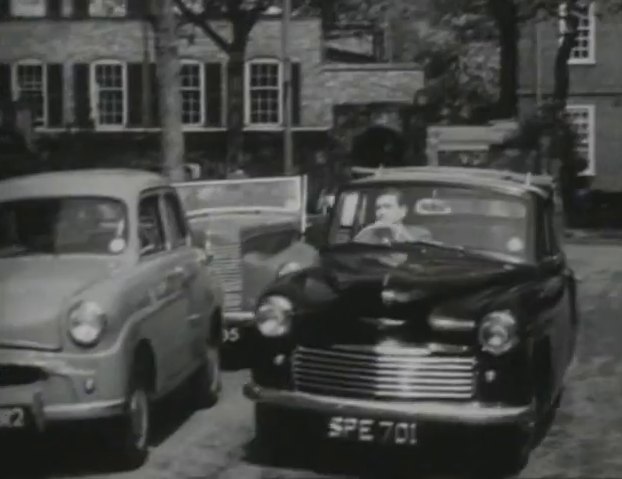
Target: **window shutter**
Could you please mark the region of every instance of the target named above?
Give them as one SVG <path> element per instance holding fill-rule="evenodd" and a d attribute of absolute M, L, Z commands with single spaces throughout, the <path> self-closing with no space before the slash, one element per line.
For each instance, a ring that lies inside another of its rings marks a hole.
<path fill-rule="evenodd" d="M 64 86 L 63 77 L 63 64 L 47 64 L 47 94 L 48 122 L 47 127 L 62 127 L 64 123 L 64 117 L 63 113 L 64 99 L 63 90 Z"/>
<path fill-rule="evenodd" d="M 292 69 L 291 74 L 291 91 L 292 113 L 292 124 L 298 127 L 301 123 L 301 66 L 299 62 L 294 62 L 290 65 Z"/>
<path fill-rule="evenodd" d="M 142 63 L 129 63 L 127 67 L 128 83 L 128 126 L 142 126 L 142 76 Z"/>
<path fill-rule="evenodd" d="M 10 17 L 10 0 L 0 0 L 0 18 L 6 18 Z"/>
<path fill-rule="evenodd" d="M 206 116 L 205 121 L 207 126 L 222 127 L 222 116 L 223 94 L 222 75 L 223 67 L 221 63 L 217 62 L 205 63 L 204 86 L 203 84 L 205 102 Z"/>
<path fill-rule="evenodd" d="M 9 102 L 13 100 L 12 95 L 12 84 L 11 65 L 3 63 L 0 66 L 0 104 L 4 104 L 5 102 Z"/>
<path fill-rule="evenodd" d="M 73 18 L 87 18 L 89 9 L 89 0 L 73 0 Z"/>
<path fill-rule="evenodd" d="M 91 122 L 90 88 L 89 68 L 89 64 L 74 64 L 73 70 L 74 92 L 74 105 L 75 123 L 80 127 L 88 127 Z"/>
<path fill-rule="evenodd" d="M 127 0 L 127 16 L 131 18 L 141 18 L 145 16 L 147 12 L 148 4 L 149 2 L 146 0 Z"/>
<path fill-rule="evenodd" d="M 150 111 L 151 117 L 151 122 L 152 126 L 156 127 L 160 126 L 159 113 L 159 92 L 158 87 L 157 66 L 154 62 L 150 66 L 150 77 L 151 99 L 151 107 Z"/>
<path fill-rule="evenodd" d="M 61 18 L 62 14 L 62 0 L 47 0 L 46 11 L 47 16 L 51 18 Z"/>

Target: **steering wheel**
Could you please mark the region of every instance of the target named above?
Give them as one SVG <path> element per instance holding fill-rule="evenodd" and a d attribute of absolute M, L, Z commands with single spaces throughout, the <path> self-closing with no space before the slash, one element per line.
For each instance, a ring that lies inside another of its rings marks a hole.
<path fill-rule="evenodd" d="M 375 241 L 380 243 L 385 242 L 406 242 L 415 240 L 411 234 L 406 229 L 402 224 L 387 224 L 375 223 L 367 226 L 357 233 L 353 239 L 354 241 L 365 240 L 368 235 Z"/>

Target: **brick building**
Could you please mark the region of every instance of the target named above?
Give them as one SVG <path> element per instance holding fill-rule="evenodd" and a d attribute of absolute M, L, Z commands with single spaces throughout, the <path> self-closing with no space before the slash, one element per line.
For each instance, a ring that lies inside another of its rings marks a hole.
<path fill-rule="evenodd" d="M 580 23 L 579 37 L 570 62 L 570 93 L 568 108 L 581 135 L 583 152 L 590 166 L 583 172 L 592 190 L 607 192 L 622 192 L 622 162 L 618 156 L 622 148 L 622 137 L 618 130 L 622 116 L 622 64 L 619 60 L 619 39 L 622 34 L 622 25 L 616 16 L 598 15 L 593 2 L 588 16 L 584 16 Z M 556 20 L 537 24 L 533 22 L 526 26 L 522 34 L 520 77 L 522 114 L 532 111 L 539 100 L 553 91 L 553 70 L 559 38 L 560 26 Z"/>
<path fill-rule="evenodd" d="M 53 139 L 73 135 L 90 154 L 105 158 L 141 157 L 156 154 L 158 142 L 156 79 L 152 33 L 140 12 L 146 2 L 140 0 L 0 0 L 0 98 L 27 99 L 32 108 L 37 134 Z M 423 83 L 423 73 L 413 64 L 384 64 L 371 56 L 355 55 L 355 61 L 329 58 L 320 18 L 294 18 L 291 25 L 293 132 L 297 164 L 304 163 L 317 151 L 327 148 L 333 132 L 344 128 L 339 116 L 348 110 L 361 111 L 366 119 L 341 134 L 347 150 L 353 137 L 377 121 L 398 131 L 404 128 L 404 110 Z M 223 159 L 225 143 L 225 121 L 226 55 L 201 32 L 183 31 L 179 41 L 184 127 L 188 160 L 203 162 Z M 245 97 L 245 133 L 248 152 L 261 161 L 280 166 L 282 135 L 282 66 L 279 60 L 281 24 L 277 15 L 263 17 L 253 30 L 247 51 Z M 226 37 L 228 25 L 221 21 L 215 25 Z"/>

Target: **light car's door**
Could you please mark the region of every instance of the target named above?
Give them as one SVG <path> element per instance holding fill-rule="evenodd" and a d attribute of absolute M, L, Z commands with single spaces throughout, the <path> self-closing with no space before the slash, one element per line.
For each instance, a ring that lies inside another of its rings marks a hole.
<path fill-rule="evenodd" d="M 194 366 L 204 360 L 207 326 L 207 321 L 214 303 L 213 292 L 206 283 L 202 270 L 206 265 L 201 261 L 202 257 L 192 243 L 190 232 L 180 201 L 173 189 L 163 194 L 163 208 L 168 240 L 171 247 L 171 267 L 167 273 L 183 296 L 184 310 L 183 318 L 171 318 L 170 333 L 183 341 L 181 357 L 186 365 L 185 372 L 190 372 Z"/>
<path fill-rule="evenodd" d="M 139 205 L 139 214 L 138 235 L 140 243 L 140 251 L 139 274 L 149 297 L 151 305 L 143 322 L 144 333 L 148 336 L 154 347 L 161 391 L 165 391 L 175 386 L 187 363 L 187 350 L 185 338 L 178 334 L 174 334 L 174 324 L 183 321 L 188 312 L 188 299 L 179 283 L 173 274 L 176 263 L 175 255 L 167 238 L 162 195 L 163 189 L 142 193 Z"/>

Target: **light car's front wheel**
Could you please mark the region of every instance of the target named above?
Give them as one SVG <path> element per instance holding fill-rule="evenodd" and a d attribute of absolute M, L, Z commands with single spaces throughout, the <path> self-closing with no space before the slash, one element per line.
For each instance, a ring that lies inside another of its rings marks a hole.
<path fill-rule="evenodd" d="M 131 375 L 126 400 L 125 412 L 122 417 L 112 425 L 111 439 L 118 458 L 124 468 L 134 469 L 142 466 L 148 457 L 149 449 L 149 440 L 151 429 L 151 419 L 152 413 L 149 395 L 148 376 L 140 364 L 136 364 Z"/>
<path fill-rule="evenodd" d="M 204 359 L 203 363 L 199 368 L 195 374 L 192 384 L 192 392 L 198 408 L 207 408 L 212 406 L 217 403 L 222 388 L 221 367 L 221 362 L 220 339 L 214 338 L 205 343 Z"/>

